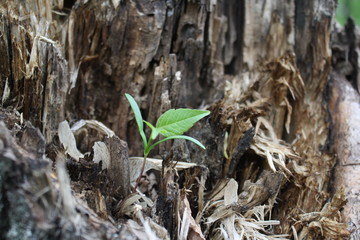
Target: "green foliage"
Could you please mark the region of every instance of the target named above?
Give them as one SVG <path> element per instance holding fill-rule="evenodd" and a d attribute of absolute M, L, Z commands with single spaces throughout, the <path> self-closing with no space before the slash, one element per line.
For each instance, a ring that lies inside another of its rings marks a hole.
<path fill-rule="evenodd" d="M 160 116 L 156 124 L 156 128 L 159 133 L 166 137 L 169 137 L 183 134 L 185 132 L 189 129 L 198 121 L 205 116 L 209 115 L 209 111 L 196 110 L 190 109 L 171 109 L 166 112 Z"/>
<path fill-rule="evenodd" d="M 137 125 L 138 125 L 139 132 L 143 141 L 144 146 L 146 145 L 147 141 L 146 142 L 146 137 L 144 132 L 143 119 L 139 108 L 136 102 L 132 96 L 126 93 L 125 95 L 130 104 L 131 107 L 134 113 Z"/>
<path fill-rule="evenodd" d="M 197 110 L 191 109 L 170 109 L 160 116 L 156 123 L 156 127 L 150 123 L 143 120 L 140 110 L 136 102 L 132 96 L 128 94 L 124 94 L 129 102 L 132 109 L 133 110 L 140 134 L 143 141 L 144 147 L 144 157 L 146 158 L 150 151 L 157 145 L 165 141 L 173 139 L 183 139 L 191 141 L 199 146 L 204 149 L 206 148 L 197 140 L 191 137 L 187 136 L 181 135 L 187 131 L 198 121 L 204 117 L 210 114 L 210 111 Z M 151 133 L 149 139 L 147 139 L 144 130 L 144 123 L 151 129 Z M 152 140 L 155 140 L 159 134 L 166 137 L 152 144 Z"/>
<path fill-rule="evenodd" d="M 175 136 L 171 136 L 158 141 L 149 147 L 148 152 L 154 147 L 159 144 L 168 140 L 175 139 L 183 139 L 188 140 L 193 142 L 202 148 L 205 149 L 205 147 L 197 140 L 191 137 L 183 135 L 173 135 Z"/>
<path fill-rule="evenodd" d="M 348 18 L 348 17 L 352 17 L 357 25 L 360 26 L 360 1 L 358 0 L 338 0 L 338 5 L 336 11 L 336 19 L 340 24 L 344 26 L 345 25 Z"/>

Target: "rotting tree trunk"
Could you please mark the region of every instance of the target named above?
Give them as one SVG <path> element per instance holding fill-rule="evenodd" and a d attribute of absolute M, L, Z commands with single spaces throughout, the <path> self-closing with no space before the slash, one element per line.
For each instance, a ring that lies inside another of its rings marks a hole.
<path fill-rule="evenodd" d="M 360 36 L 354 22 L 349 18 L 345 30 L 337 28 L 333 31 L 333 41 L 332 45 L 333 55 L 333 65 L 334 69 L 329 86 L 329 109 L 333 120 L 331 134 L 332 148 L 337 155 L 338 161 L 334 173 L 334 188 L 344 188 L 347 196 L 347 203 L 344 207 L 342 214 L 350 229 L 355 231 L 351 234 L 351 239 L 356 239 L 360 237 L 360 231 L 358 227 L 360 221 L 359 214 L 360 208 L 358 196 L 359 192 L 358 185 L 354 183 L 359 180 L 359 158 L 360 154 L 358 150 L 360 136 L 358 131 L 359 117 L 358 113 L 360 109 L 359 102 L 359 67 L 360 63 L 358 59 L 359 43 Z"/>
<path fill-rule="evenodd" d="M 345 203 L 341 189 L 344 184 L 346 193 L 352 193 L 345 177 L 348 171 L 346 167 L 334 170 L 338 156 L 340 163 L 348 160 L 347 147 L 336 141 L 337 136 L 354 123 L 341 121 L 343 115 L 336 99 L 344 90 L 335 80 L 327 89 L 332 71 L 331 33 L 335 2 L 322 0 L 310 1 L 260 1 L 242 0 L 216 1 L 210 0 L 194 1 L 92 0 L 64 1 L 60 0 L 22 1 L 14 0 L 0 2 L 0 71 L 1 119 L 7 126 L 1 126 L 0 212 L 3 220 L 0 224 L 0 239 L 42 238 L 71 239 L 72 235 L 88 233 L 94 238 L 111 239 L 141 236 L 133 230 L 136 223 L 145 226 L 142 215 L 136 215 L 137 223 L 129 221 L 117 229 L 114 221 L 123 223 L 121 211 L 128 194 L 129 170 L 126 144 L 115 136 L 96 132 L 93 128 L 79 130 L 76 134 L 79 149 L 91 153 L 94 142 L 102 141 L 108 144 L 110 163 L 117 166 L 100 172 L 100 167 L 91 163 L 92 154 L 77 162 L 68 158 L 67 165 L 76 199 L 86 199 L 90 209 L 79 207 L 75 210 L 74 202 L 66 203 L 71 196 L 62 164 L 63 159 L 57 136 L 59 123 L 66 119 L 72 123 L 81 119 L 95 119 L 102 122 L 128 143 L 130 156 L 141 155 L 141 142 L 124 93 L 131 93 L 139 104 L 145 119 L 153 123 L 161 113 L 171 108 L 186 107 L 211 107 L 212 117 L 197 124 L 190 134 L 206 144 L 206 152 L 200 151 L 191 144 L 176 142 L 169 155 L 173 161 L 184 160 L 207 167 L 210 173 L 205 184 L 207 169 L 199 167 L 187 170 L 178 178 L 168 158 L 165 175 L 173 181 L 172 190 L 165 180 L 162 184 L 163 203 L 172 202 L 171 210 L 166 210 L 170 221 L 167 231 L 175 239 L 181 228 L 179 216 L 191 211 L 196 219 L 189 229 L 189 236 L 204 237 L 194 225 L 199 224 L 206 238 L 227 238 L 215 229 L 224 228 L 230 238 L 235 238 L 236 233 L 230 233 L 228 222 L 240 216 L 252 217 L 251 212 L 263 205 L 270 209 L 266 213 L 271 219 L 281 221 L 273 233 L 268 228 L 269 240 L 272 233 L 287 234 L 287 238 L 316 239 L 343 238 L 347 236 L 346 225 L 339 224 L 338 212 Z M 220 199 L 233 206 L 231 213 L 220 219 L 206 205 Z M 50 184 L 51 169 L 48 161 L 43 160 L 44 153 L 56 163 L 60 189 Z M 352 229 L 357 228 L 358 219 L 350 215 L 348 208 L 358 212 L 356 207 L 347 205 L 344 217 Z M 352 56 L 351 62 L 355 70 L 350 75 L 354 87 L 358 66 Z M 153 156 L 162 154 L 172 146 L 164 143 Z M 187 200 L 180 187 L 193 191 L 187 197 L 191 206 L 187 208 Z M 201 219 L 214 222 L 206 227 L 200 224 Z M 231 187 L 238 186 L 238 196 L 230 193 Z M 352 142 L 355 137 L 346 132 L 345 138 Z M 355 44 L 346 42 L 353 54 Z M 12 206 L 12 198 L 23 201 Z M 85 219 L 88 210 L 93 219 Z M 209 194 L 204 198 L 205 185 Z M 214 193 L 220 188 L 223 195 Z M 335 132 L 330 132 L 331 126 L 335 126 Z M 327 107 L 330 98 L 330 115 Z M 40 129 L 39 133 L 30 123 Z M 26 217 L 19 220 L 23 213 Z M 52 229 L 61 229 L 52 233 Z"/>

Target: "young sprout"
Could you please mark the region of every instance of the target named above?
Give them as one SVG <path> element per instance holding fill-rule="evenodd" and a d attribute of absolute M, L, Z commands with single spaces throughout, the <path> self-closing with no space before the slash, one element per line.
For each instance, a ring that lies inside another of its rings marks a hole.
<path fill-rule="evenodd" d="M 210 114 L 210 111 L 203 110 L 185 109 L 184 108 L 178 109 L 171 109 L 162 114 L 158 119 L 155 126 L 148 122 L 143 120 L 140 110 L 135 100 L 131 95 L 126 93 L 125 95 L 130 104 L 131 108 L 134 113 L 135 119 L 138 126 L 139 132 L 143 142 L 144 151 L 143 153 L 144 159 L 141 171 L 139 176 L 136 181 L 134 192 L 136 192 L 136 190 L 142 177 L 146 162 L 147 157 L 152 149 L 157 145 L 168 140 L 175 139 L 183 139 L 188 140 L 193 142 L 202 148 L 205 149 L 204 145 L 197 140 L 191 137 L 183 135 L 182 134 L 189 130 L 195 123 L 204 117 Z M 147 140 L 144 130 L 144 123 L 151 129 L 151 134 Z M 153 142 L 159 134 L 166 137 L 154 143 Z"/>

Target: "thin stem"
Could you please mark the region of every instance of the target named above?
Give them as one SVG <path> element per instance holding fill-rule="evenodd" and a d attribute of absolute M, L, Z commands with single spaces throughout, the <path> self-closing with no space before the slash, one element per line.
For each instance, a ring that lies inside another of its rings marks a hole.
<path fill-rule="evenodd" d="M 143 163 L 140 174 L 136 181 L 135 187 L 134 188 L 133 193 L 136 193 L 136 190 L 139 184 L 143 174 L 145 167 L 147 156 L 147 154 L 144 154 Z"/>
<path fill-rule="evenodd" d="M 153 130 L 152 130 L 151 134 L 146 144 L 145 146 L 144 144 L 144 158 L 143 163 L 139 177 L 137 178 L 135 186 L 133 192 L 134 193 L 136 192 L 137 188 L 140 183 L 140 181 L 144 172 L 147 157 L 151 149 L 149 149 L 150 144 L 152 139 L 151 138 L 151 137 Z"/>
<path fill-rule="evenodd" d="M 150 151 L 149 146 L 150 148 L 151 138 L 152 137 L 150 137 L 145 148 L 144 153 L 144 157 L 148 155 Z"/>

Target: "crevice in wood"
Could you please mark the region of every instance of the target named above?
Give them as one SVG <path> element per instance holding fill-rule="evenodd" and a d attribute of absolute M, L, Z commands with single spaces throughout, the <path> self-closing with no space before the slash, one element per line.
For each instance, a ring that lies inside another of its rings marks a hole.
<path fill-rule="evenodd" d="M 64 4 L 63 2 L 64 6 L 64 8 L 68 9 L 72 9 L 72 8 L 76 2 L 76 0 L 64 0 Z"/>
<path fill-rule="evenodd" d="M 341 69 L 354 85 L 356 62 L 349 63 L 349 42 L 345 42 L 345 48 L 331 49 L 331 27 L 335 1 L 274 1 L 228 0 L 131 1 L 13 0 L 6 0 L 7 6 L 0 2 L 1 25 L 0 38 L 4 60 L 0 66 L 1 92 L 7 77 L 10 84 L 10 96 L 0 110 L 0 119 L 9 124 L 0 133 L 0 156 L 12 163 L 6 168 L 0 167 L 0 180 L 14 177 L 6 187 L 1 186 L 0 204 L 6 205 L 7 209 L 0 205 L 0 217 L 15 220 L 0 224 L 0 229 L 12 234 L 17 230 L 20 236 L 25 230 L 37 237 L 71 239 L 82 237 L 97 239 L 161 238 L 206 239 L 240 238 L 239 231 L 248 239 L 264 239 L 274 237 L 275 232 L 294 238 L 333 239 L 335 230 L 340 237 L 350 235 L 338 214 L 345 203 L 345 196 L 332 178 L 342 176 L 357 165 L 353 162 L 347 162 L 334 172 L 336 157 L 332 151 L 333 140 L 327 105 L 334 96 L 328 93 L 331 62 L 336 70 Z M 123 93 L 133 94 L 145 119 L 154 124 L 161 113 L 171 108 L 186 107 L 211 109 L 212 114 L 198 123 L 186 134 L 200 140 L 207 149 L 202 150 L 191 142 L 176 141 L 161 145 L 154 150 L 139 188 L 145 195 L 129 192 L 142 152 L 142 144 L 133 115 Z M 57 138 L 58 126 L 65 118 L 71 123 L 83 118 L 99 120 L 115 132 L 113 138 L 96 135 L 76 135 L 76 146 L 82 157 L 73 157 Z M 103 156 L 91 148 L 99 140 L 104 148 Z M 170 149 L 170 154 L 161 162 L 157 157 Z M 70 183 L 63 165 L 65 161 L 70 175 Z M 37 48 L 36 55 L 31 55 L 31 47 Z M 347 149 L 341 141 L 338 149 Z M 10 238 L 4 233 L 0 233 L 0 238 Z M 37 59 L 30 67 L 31 56 Z M 68 199 L 77 203 L 69 207 Z M 35 127 L 41 127 L 44 138 Z M 6 133 L 11 142 L 1 137 Z M 129 162 L 128 154 L 135 157 Z M 354 146 L 350 153 L 357 153 Z M 336 60 L 332 55 L 340 54 Z"/>
<path fill-rule="evenodd" d="M 48 87 L 47 84 L 49 76 L 48 75 L 48 65 L 49 59 L 48 61 L 49 55 L 49 50 L 48 46 L 46 46 L 45 51 L 44 59 L 43 59 L 41 71 L 42 71 L 42 79 L 40 85 L 41 83 L 42 90 L 41 88 L 42 94 L 39 93 L 42 99 L 41 106 L 40 111 L 41 109 L 41 115 L 40 120 L 41 118 L 40 125 L 40 129 L 43 129 L 43 133 L 45 128 L 43 120 L 45 119 L 45 115 L 46 103 L 47 98 L 46 97 L 47 91 L 46 91 Z"/>
<path fill-rule="evenodd" d="M 12 23 L 11 25 L 10 20 L 9 18 L 5 21 L 7 26 L 6 31 L 7 45 L 8 59 L 9 73 L 7 81 L 8 82 L 8 86 L 10 90 L 10 95 L 8 98 L 9 100 L 12 99 L 12 93 L 15 91 L 14 86 L 13 64 L 13 49 L 12 44 L 11 29 Z M 3 102 L 4 103 L 2 103 L 4 107 L 7 107 L 7 104 Z"/>

